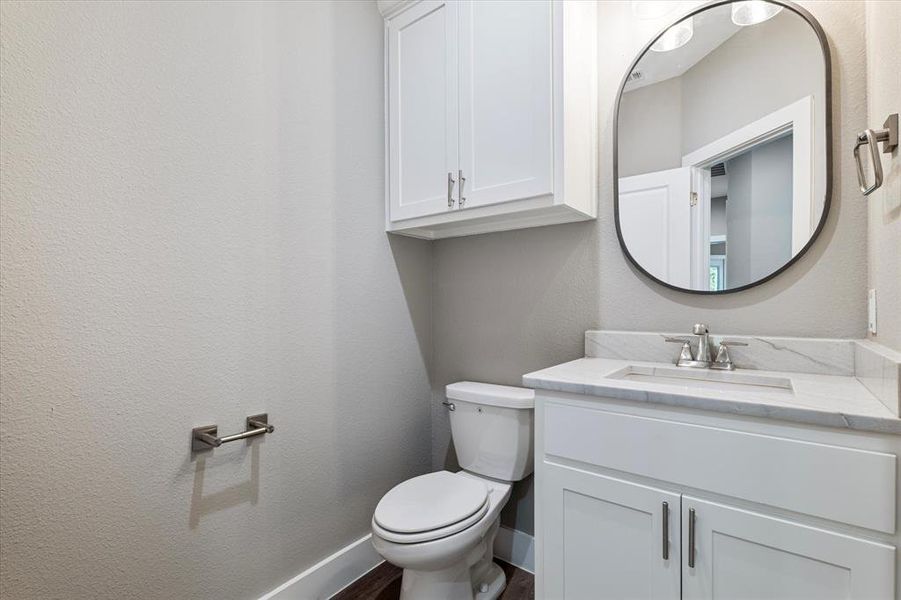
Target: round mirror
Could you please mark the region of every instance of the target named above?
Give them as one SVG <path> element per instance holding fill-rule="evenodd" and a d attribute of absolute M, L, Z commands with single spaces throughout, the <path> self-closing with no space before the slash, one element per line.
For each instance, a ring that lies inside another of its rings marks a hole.
<path fill-rule="evenodd" d="M 644 274 L 669 287 L 694 293 L 712 294 L 738 291 L 762 283 L 784 270 L 810 247 L 826 220 L 830 198 L 830 59 L 825 34 L 811 15 L 791 3 L 758 0 L 710 3 L 672 24 L 647 45 L 626 74 L 618 97 L 614 152 L 616 227 L 624 253 Z"/>

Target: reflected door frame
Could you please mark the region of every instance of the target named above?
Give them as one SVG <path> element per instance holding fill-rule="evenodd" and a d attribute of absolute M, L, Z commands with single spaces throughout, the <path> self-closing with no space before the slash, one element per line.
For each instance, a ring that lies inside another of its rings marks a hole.
<path fill-rule="evenodd" d="M 816 229 L 821 212 L 814 210 L 814 105 L 812 96 L 807 96 L 732 132 L 682 157 L 682 166 L 707 170 L 709 183 L 709 167 L 742 153 L 755 146 L 791 134 L 793 143 L 792 154 L 792 256 L 797 255 L 806 245 Z M 703 235 L 703 223 L 695 223 L 693 218 L 693 232 L 697 226 Z M 709 234 L 709 214 L 708 210 L 706 234 Z M 709 262 L 709 246 L 706 254 Z"/>
<path fill-rule="evenodd" d="M 690 226 L 691 236 L 691 288 L 698 290 L 709 290 L 709 283 L 711 208 L 711 172 L 709 168 L 703 168 L 691 165 L 691 207 L 690 214 L 691 222 Z"/>

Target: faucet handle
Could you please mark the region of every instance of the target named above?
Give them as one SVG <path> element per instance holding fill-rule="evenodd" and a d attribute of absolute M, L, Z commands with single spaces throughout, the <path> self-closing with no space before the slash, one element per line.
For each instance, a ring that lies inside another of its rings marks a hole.
<path fill-rule="evenodd" d="M 711 368 L 730 370 L 734 369 L 734 364 L 728 351 L 728 344 L 720 344 L 713 364 Z"/>
<path fill-rule="evenodd" d="M 748 346 L 748 343 L 728 340 L 724 340 L 719 343 L 719 346 L 724 347 L 737 347 Z"/>
<path fill-rule="evenodd" d="M 676 363 L 677 365 L 687 363 L 695 360 L 691 346 L 691 342 L 688 338 L 670 337 L 665 337 L 664 340 L 669 343 L 678 343 L 682 344 L 679 356 Z"/>
<path fill-rule="evenodd" d="M 728 350 L 729 346 L 748 346 L 748 344 L 743 342 L 731 341 L 725 340 L 719 343 L 716 357 L 711 367 L 715 369 L 734 370 L 735 367 Z"/>
<path fill-rule="evenodd" d="M 701 335 L 709 333 L 708 325 L 701 323 L 696 323 L 693 327 L 693 334 L 697 335 Z"/>

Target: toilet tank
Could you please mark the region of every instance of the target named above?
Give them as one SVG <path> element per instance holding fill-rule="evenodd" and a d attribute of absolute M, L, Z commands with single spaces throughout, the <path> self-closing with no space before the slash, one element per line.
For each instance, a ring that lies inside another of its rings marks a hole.
<path fill-rule="evenodd" d="M 452 436 L 459 464 L 465 471 L 505 481 L 519 481 L 533 472 L 534 406 L 534 391 L 530 389 L 467 381 L 450 384 L 446 388 Z"/>

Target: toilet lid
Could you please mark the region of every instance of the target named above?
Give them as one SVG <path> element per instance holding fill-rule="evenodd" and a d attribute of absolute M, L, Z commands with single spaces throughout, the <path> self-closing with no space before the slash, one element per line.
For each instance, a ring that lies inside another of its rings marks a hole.
<path fill-rule="evenodd" d="M 445 471 L 415 477 L 399 484 L 389 491 L 377 505 L 373 518 L 377 525 L 388 531 L 405 534 L 419 533 L 446 527 L 460 522 L 483 510 L 488 502 L 488 490 L 484 483 L 475 479 L 461 476 Z"/>

